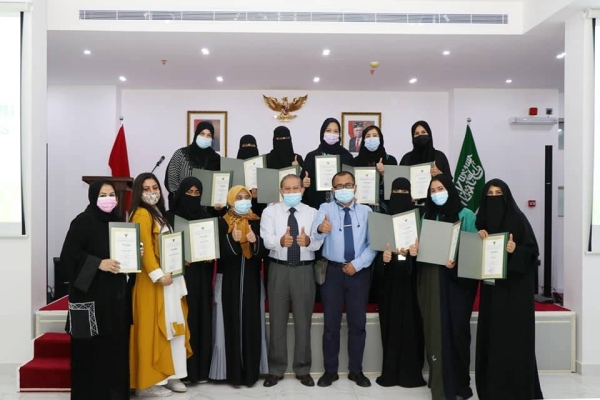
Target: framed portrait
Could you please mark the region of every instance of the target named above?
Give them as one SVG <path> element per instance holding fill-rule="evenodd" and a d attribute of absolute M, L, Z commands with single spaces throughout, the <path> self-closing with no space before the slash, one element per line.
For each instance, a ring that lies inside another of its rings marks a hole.
<path fill-rule="evenodd" d="M 359 152 L 362 141 L 362 133 L 364 129 L 372 125 L 375 125 L 381 128 L 381 112 L 343 112 L 341 123 L 342 127 L 341 138 L 341 145 L 355 155 Z"/>
<path fill-rule="evenodd" d="M 196 128 L 200 122 L 209 122 L 213 125 L 215 130 L 214 134 L 212 147 L 216 152 L 222 156 L 227 156 L 227 128 L 228 120 L 227 111 L 187 111 L 187 145 L 191 144 Z"/>

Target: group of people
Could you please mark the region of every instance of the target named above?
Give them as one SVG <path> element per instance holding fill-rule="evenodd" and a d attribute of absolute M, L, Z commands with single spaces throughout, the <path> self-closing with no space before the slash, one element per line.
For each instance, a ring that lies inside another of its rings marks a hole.
<path fill-rule="evenodd" d="M 119 261 L 110 259 L 108 222 L 120 220 L 115 210 L 118 201 L 114 185 L 108 181 L 93 182 L 89 189 L 89 206 L 71 222 L 59 262 L 69 275 L 69 317 L 66 330 L 72 335 L 72 399 L 128 399 L 133 388 L 139 397 L 162 397 L 187 390 L 185 384 L 222 380 L 236 386 L 253 386 L 263 375 L 266 388 L 279 384 L 287 369 L 287 323 L 292 306 L 295 338 L 292 366 L 295 376 L 305 387 L 316 385 L 311 375 L 311 324 L 315 298 L 320 299 L 324 314 L 323 352 L 324 372 L 316 384 L 325 388 L 338 379 L 341 320 L 345 309 L 348 327 L 348 378 L 363 388 L 371 385 L 362 368 L 366 334 L 366 307 L 372 297 L 378 304 L 383 352 L 382 372 L 375 382 L 382 386 L 416 387 L 429 385 L 433 400 L 467 399 L 473 396 L 470 379 L 470 317 L 478 289 L 481 295 L 476 344 L 475 382 L 479 399 L 543 399 L 535 359 L 534 281 L 539 253 L 532 229 L 504 181 L 493 179 L 486 184 L 477 215 L 462 205 L 445 155 L 434 148 L 430 126 L 422 120 L 412 126 L 413 149 L 401 158 L 400 166 L 432 162 L 430 191 L 421 205 L 412 198 L 410 182 L 402 177 L 393 181 L 390 200 L 383 200 L 385 165 L 397 165 L 397 160 L 385 150 L 382 130 L 374 125 L 363 129 L 360 150 L 355 158 L 340 143 L 340 124 L 335 118 L 327 118 L 320 129 L 320 146 L 303 157 L 294 153 L 290 131 L 285 127 L 275 128 L 272 151 L 266 157 L 267 169 L 300 165 L 301 175 L 287 174 L 279 184 L 283 202 L 266 205 L 257 203 L 257 188 L 234 186 L 229 190 L 226 207 L 201 207 L 202 182 L 192 175 L 194 169 L 220 170 L 220 157 L 211 147 L 215 128 L 208 122 L 199 123 L 192 144 L 176 151 L 167 168 L 165 180 L 169 208 L 167 212 L 159 180 L 152 173 L 143 173 L 134 180 L 128 220 L 139 223 L 142 246 L 142 272 L 132 276 L 121 275 Z M 395 214 L 421 207 L 422 218 L 453 223 L 462 219 L 462 230 L 485 236 L 508 231 L 508 278 L 487 283 L 458 277 L 458 262 L 450 260 L 443 266 L 417 262 L 419 241 L 405 249 L 372 250 L 368 237 L 369 212 Z M 190 220 L 218 217 L 220 258 L 213 262 L 186 263 L 184 276 L 173 277 L 161 270 L 158 239 L 161 232 L 173 232 L 175 216 Z M 351 172 L 341 171 L 332 178 L 331 191 L 316 191 L 315 155 L 340 155 L 341 163 L 353 166 L 375 166 L 381 177 L 380 204 L 369 206 L 355 202 L 356 182 Z M 259 156 L 254 136 L 241 137 L 238 159 Z M 429 365 L 428 384 L 422 374 L 425 359 Z M 317 270 L 325 274 L 320 286 L 314 280 Z M 268 302 L 269 332 L 267 341 L 265 309 Z"/>

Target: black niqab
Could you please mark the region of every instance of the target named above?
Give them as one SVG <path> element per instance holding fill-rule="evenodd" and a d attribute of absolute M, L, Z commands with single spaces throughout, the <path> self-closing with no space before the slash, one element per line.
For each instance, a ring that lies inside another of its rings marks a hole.
<path fill-rule="evenodd" d="M 381 131 L 379 127 L 372 125 L 362 130 L 362 144 L 360 147 L 359 153 L 355 160 L 355 166 L 368 166 L 369 164 L 378 163 L 380 159 L 385 159 L 386 153 L 384 146 L 384 138 Z M 365 144 L 365 138 L 367 133 L 374 129 L 378 132 L 380 142 L 379 147 L 374 151 L 368 150 Z"/>
<path fill-rule="evenodd" d="M 415 206 L 410 193 L 411 187 L 410 181 L 405 178 L 398 178 L 393 181 L 392 186 L 392 192 L 390 196 L 390 200 L 388 206 L 388 211 L 390 215 L 393 215 L 409 211 L 415 208 Z M 394 193 L 393 190 L 407 190 L 409 193 Z"/>
<path fill-rule="evenodd" d="M 294 161 L 296 156 L 293 147 L 290 130 L 284 126 L 279 126 L 274 130 L 273 141 L 273 148 L 268 156 L 269 160 L 268 159 L 269 168 L 278 169 L 289 167 Z M 288 138 L 286 139 L 277 139 L 279 138 Z"/>
<path fill-rule="evenodd" d="M 431 162 L 435 161 L 435 151 L 431 129 L 429 125 L 426 121 L 418 121 L 411 127 L 411 139 L 413 143 L 413 149 L 410 153 L 410 165 L 413 165 Z M 418 126 L 422 126 L 428 133 L 428 140 L 423 143 L 423 136 L 419 136 L 414 139 L 414 134 Z"/>
<path fill-rule="evenodd" d="M 203 190 L 203 186 L 201 182 L 198 178 L 191 176 L 193 177 L 188 177 L 183 180 L 174 196 L 172 203 L 171 211 L 176 215 L 187 220 L 197 220 L 211 217 L 207 210 L 201 204 L 201 199 Z M 194 185 L 200 192 L 200 196 L 191 196 L 185 193 Z"/>
<path fill-rule="evenodd" d="M 458 192 L 451 179 L 447 176 L 443 174 L 440 174 L 432 178 L 432 182 L 437 181 L 441 182 L 448 192 L 448 198 L 445 204 L 441 206 L 436 205 L 431 198 L 431 193 L 429 190 L 425 204 L 425 219 L 436 220 L 444 222 L 456 223 L 459 219 L 459 213 L 464 207 L 461 202 Z"/>
<path fill-rule="evenodd" d="M 239 149 L 237 155 L 237 159 L 245 160 L 251 158 L 259 156 L 259 151 L 258 151 L 256 139 L 251 135 L 243 135 L 240 139 Z M 248 146 L 244 147 L 245 144 L 250 144 L 254 146 Z"/>

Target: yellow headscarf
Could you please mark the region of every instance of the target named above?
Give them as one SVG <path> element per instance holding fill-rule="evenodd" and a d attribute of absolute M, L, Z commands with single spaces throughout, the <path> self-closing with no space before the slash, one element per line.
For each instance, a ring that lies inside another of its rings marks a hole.
<path fill-rule="evenodd" d="M 250 248 L 250 243 L 247 241 L 246 236 L 250 231 L 249 221 L 261 219 L 251 210 L 245 215 L 239 215 L 233 210 L 237 195 L 242 191 L 246 191 L 250 195 L 250 191 L 245 187 L 241 185 L 236 185 L 229 190 L 227 197 L 227 202 L 230 207 L 226 215 L 223 217 L 229 226 L 228 233 L 232 232 L 237 223 L 237 229 L 242 232 L 242 236 L 240 242 L 243 254 L 248 259 L 252 257 L 252 252 Z"/>

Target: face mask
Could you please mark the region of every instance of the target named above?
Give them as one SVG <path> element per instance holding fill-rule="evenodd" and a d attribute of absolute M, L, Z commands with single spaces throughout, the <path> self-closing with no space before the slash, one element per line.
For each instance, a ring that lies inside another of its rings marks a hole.
<path fill-rule="evenodd" d="M 336 200 L 344 204 L 349 203 L 354 199 L 354 195 L 355 195 L 354 189 L 341 189 L 339 190 L 335 190 L 334 196 L 335 195 Z"/>
<path fill-rule="evenodd" d="M 413 143 L 415 147 L 420 147 L 420 148 L 424 147 L 429 143 L 431 139 L 429 135 L 421 135 L 413 139 Z"/>
<path fill-rule="evenodd" d="M 160 198 L 160 193 L 158 192 L 146 192 L 142 193 L 142 201 L 143 201 L 147 204 L 153 206 L 157 204 Z"/>
<path fill-rule="evenodd" d="M 97 205 L 103 212 L 108 213 L 112 212 L 116 206 L 117 205 L 117 201 L 115 197 L 99 197 L 97 201 Z"/>
<path fill-rule="evenodd" d="M 289 194 L 283 194 L 283 200 L 285 204 L 289 207 L 296 207 L 300 202 L 302 198 L 302 193 L 291 193 Z"/>
<path fill-rule="evenodd" d="M 247 214 L 250 210 L 252 205 L 250 200 L 236 200 L 234 204 L 234 208 L 235 212 L 239 215 L 243 215 Z"/>
<path fill-rule="evenodd" d="M 505 209 L 504 196 L 500 195 L 501 196 L 487 196 L 486 199 L 487 212 L 486 215 L 486 228 L 489 233 L 495 233 L 500 232 L 504 218 L 505 214 Z"/>
<path fill-rule="evenodd" d="M 339 142 L 339 136 L 340 135 L 334 134 L 325 133 L 323 139 L 327 144 L 332 145 L 337 144 L 335 143 Z"/>
<path fill-rule="evenodd" d="M 439 206 L 443 206 L 447 201 L 449 196 L 447 191 L 442 191 L 444 192 L 438 192 L 431 195 L 431 198 L 434 203 Z"/>
<path fill-rule="evenodd" d="M 198 137 L 197 135 L 196 142 L 197 146 L 201 148 L 201 149 L 205 149 L 211 146 L 212 144 L 212 140 L 211 138 L 207 138 L 199 135 Z"/>
<path fill-rule="evenodd" d="M 379 147 L 380 143 L 380 139 L 376 137 L 372 137 L 374 138 L 367 138 L 364 143 L 365 143 L 365 147 L 370 151 L 372 152 L 376 151 Z"/>

